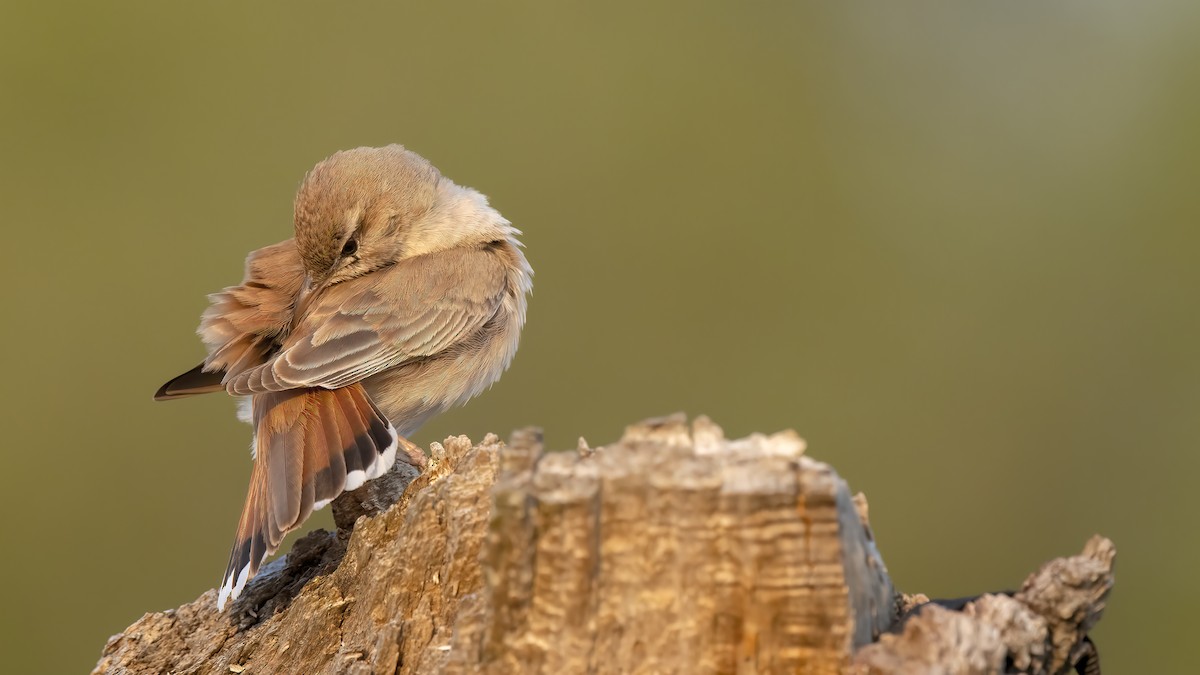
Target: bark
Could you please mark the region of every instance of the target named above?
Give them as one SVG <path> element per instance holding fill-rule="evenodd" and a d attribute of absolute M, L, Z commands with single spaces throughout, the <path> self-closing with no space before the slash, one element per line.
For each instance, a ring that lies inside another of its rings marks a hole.
<path fill-rule="evenodd" d="M 690 425 L 679 416 L 632 425 L 618 443 L 592 450 L 581 440 L 578 452 L 544 454 L 537 430 L 518 431 L 507 446 L 490 434 L 478 446 L 461 436 L 433 446 L 427 468 L 344 496 L 334 505 L 339 525 L 353 532 L 312 532 L 260 574 L 225 614 L 215 611 L 215 590 L 175 610 L 147 614 L 107 643 L 94 674 L 227 673 L 784 673 L 947 672 L 1064 672 L 1091 649 L 1083 637 L 1098 618 L 1111 583 L 1112 544 L 1097 537 L 1079 557 L 1053 561 L 1033 576 L 1015 596 L 983 596 L 959 612 L 932 605 L 920 609 L 892 636 L 913 599 L 895 594 L 867 521 L 866 500 L 852 495 L 833 469 L 804 455 L 804 442 L 792 432 L 730 441 L 705 417 Z"/>

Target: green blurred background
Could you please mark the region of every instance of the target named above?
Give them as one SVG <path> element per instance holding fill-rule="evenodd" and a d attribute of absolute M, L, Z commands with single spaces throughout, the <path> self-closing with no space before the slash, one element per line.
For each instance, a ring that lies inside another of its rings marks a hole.
<path fill-rule="evenodd" d="M 869 500 L 881 549 L 900 588 L 945 597 L 1013 587 L 1046 558 L 1076 552 L 1093 532 L 1116 539 L 1119 584 L 1095 639 L 1111 672 L 1183 672 L 1191 668 L 1200 545 L 1191 533 L 1200 436 L 1200 265 L 1200 4 L 1076 0 L 1050 3 L 411 3 L 4 3 L 0 8 L 0 204 L 5 230 L 3 447 L 3 648 L 8 672 L 87 672 L 107 639 L 144 613 L 185 603 L 218 583 L 249 474 L 248 433 L 224 397 L 155 405 L 153 389 L 202 357 L 194 329 L 208 293 L 239 280 L 245 252 L 290 236 L 292 194 L 307 168 L 337 149 L 402 141 L 457 181 L 480 189 L 523 230 L 537 278 L 522 349 L 509 373 L 488 395 L 422 429 L 418 442 L 542 424 L 553 449 L 615 440 L 628 422 L 677 410 L 709 414 L 732 435 L 794 427 Z"/>

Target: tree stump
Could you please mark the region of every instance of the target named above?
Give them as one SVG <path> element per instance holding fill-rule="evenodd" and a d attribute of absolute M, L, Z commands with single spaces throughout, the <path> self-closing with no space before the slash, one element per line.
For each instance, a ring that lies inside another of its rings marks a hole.
<path fill-rule="evenodd" d="M 675 416 L 631 426 L 617 444 L 570 453 L 544 453 L 537 430 L 518 431 L 507 447 L 490 434 L 478 446 L 461 436 L 433 446 L 425 473 L 391 481 L 399 501 L 378 516 L 359 515 L 351 533 L 314 532 L 299 541 L 287 555 L 265 567 L 226 613 L 215 611 L 215 589 L 179 609 L 147 614 L 107 643 L 93 675 L 185 673 L 554 673 L 769 673 L 980 672 L 1062 673 L 1094 653 L 1084 634 L 1098 618 L 1112 581 L 1112 544 L 1098 537 L 1076 558 L 1052 561 L 1013 596 L 984 596 L 959 611 L 929 605 L 894 634 L 913 599 L 896 595 L 874 542 L 862 496 L 853 496 L 831 467 L 804 456 L 804 442 L 793 431 L 729 441 L 712 421 Z M 380 502 L 378 491 L 366 500 L 352 493 L 340 513 Z"/>

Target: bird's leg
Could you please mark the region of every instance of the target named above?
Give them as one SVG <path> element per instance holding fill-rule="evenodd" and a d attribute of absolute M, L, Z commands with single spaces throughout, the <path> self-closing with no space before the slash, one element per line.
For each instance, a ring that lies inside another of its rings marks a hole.
<path fill-rule="evenodd" d="M 403 461 L 413 466 L 422 471 L 427 467 L 426 457 L 421 448 L 402 436 L 397 436 L 400 448 L 405 453 L 406 458 L 397 453 L 397 461 Z"/>

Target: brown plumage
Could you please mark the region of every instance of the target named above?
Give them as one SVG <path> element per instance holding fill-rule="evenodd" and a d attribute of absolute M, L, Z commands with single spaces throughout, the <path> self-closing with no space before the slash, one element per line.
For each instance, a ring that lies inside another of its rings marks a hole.
<path fill-rule="evenodd" d="M 480 393 L 498 378 L 515 355 L 532 276 L 513 228 L 478 192 L 452 183 L 420 156 L 397 145 L 340 152 L 318 164 L 306 177 L 296 196 L 294 238 L 250 253 L 243 283 L 212 295 L 198 331 L 209 352 L 204 363 L 163 385 L 155 399 L 166 400 L 219 390 L 248 399 L 256 452 L 250 485 L 218 602 L 221 609 L 229 597 L 236 598 L 265 556 L 276 550 L 285 534 L 345 490 L 351 490 L 391 469 L 398 446 L 427 419 Z"/>

